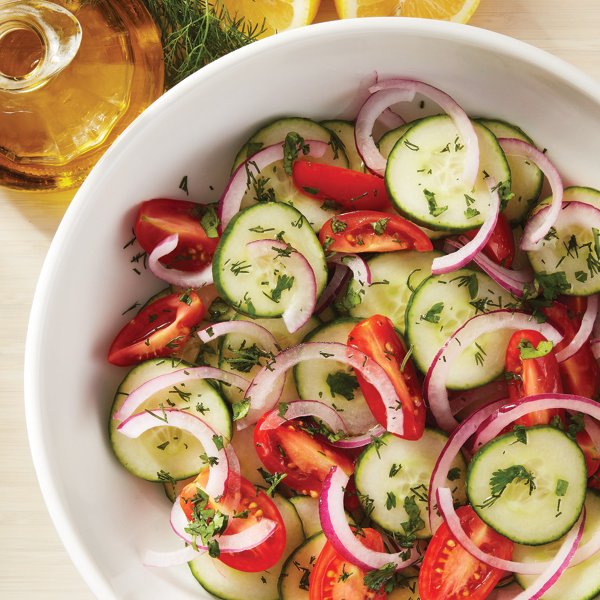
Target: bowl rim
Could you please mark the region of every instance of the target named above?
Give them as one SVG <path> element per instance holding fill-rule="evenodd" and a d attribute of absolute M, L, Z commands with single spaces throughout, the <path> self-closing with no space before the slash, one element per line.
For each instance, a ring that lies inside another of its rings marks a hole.
<path fill-rule="evenodd" d="M 530 44 L 509 36 L 474 26 L 426 19 L 375 17 L 332 21 L 310 25 L 260 40 L 233 52 L 209 64 L 163 94 L 135 120 L 111 146 L 90 173 L 68 207 L 52 241 L 40 272 L 30 312 L 24 355 L 24 400 L 27 432 L 30 450 L 39 486 L 50 517 L 62 543 L 80 575 L 95 596 L 103 598 L 117 598 L 106 575 L 101 572 L 83 535 L 75 527 L 67 508 L 61 499 L 61 493 L 50 475 L 49 463 L 44 432 L 45 428 L 40 409 L 40 390 L 37 376 L 42 360 L 41 343 L 48 296 L 53 275 L 60 266 L 61 250 L 70 230 L 75 226 L 87 199 L 104 176 L 108 166 L 127 154 L 129 142 L 151 121 L 161 116 L 179 98 L 217 72 L 261 54 L 273 52 L 289 42 L 304 39 L 304 43 L 333 34 L 361 31 L 361 35 L 382 31 L 407 32 L 414 36 L 421 34 L 463 44 L 468 43 L 536 67 L 571 85 L 578 91 L 600 104 L 600 83 L 563 59 Z"/>

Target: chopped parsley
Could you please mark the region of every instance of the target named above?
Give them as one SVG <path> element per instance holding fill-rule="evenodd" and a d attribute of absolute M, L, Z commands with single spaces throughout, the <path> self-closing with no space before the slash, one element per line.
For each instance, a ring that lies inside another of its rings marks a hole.
<path fill-rule="evenodd" d="M 340 395 L 349 401 L 355 398 L 354 392 L 359 386 L 357 379 L 354 375 L 341 370 L 327 374 L 326 382 L 329 387 L 332 396 Z"/>

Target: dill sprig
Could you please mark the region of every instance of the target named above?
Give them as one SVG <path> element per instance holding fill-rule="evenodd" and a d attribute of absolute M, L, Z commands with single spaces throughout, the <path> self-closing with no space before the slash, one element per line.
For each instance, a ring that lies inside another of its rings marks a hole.
<path fill-rule="evenodd" d="M 161 31 L 165 68 L 165 82 L 167 88 L 172 87 L 205 65 L 230 52 L 249 44 L 254 41 L 266 31 L 266 24 L 251 24 L 242 17 L 232 16 L 219 0 L 212 4 L 202 0 L 144 0 L 153 19 Z"/>

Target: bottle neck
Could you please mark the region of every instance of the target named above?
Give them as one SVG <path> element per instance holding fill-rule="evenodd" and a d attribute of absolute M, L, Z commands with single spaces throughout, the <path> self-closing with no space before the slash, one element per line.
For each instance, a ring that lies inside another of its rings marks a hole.
<path fill-rule="evenodd" d="M 58 5 L 45 0 L 10 0 L 0 3 L 0 92 L 20 93 L 33 91 L 44 85 L 69 65 L 79 50 L 82 36 L 82 31 L 79 21 L 70 11 Z"/>

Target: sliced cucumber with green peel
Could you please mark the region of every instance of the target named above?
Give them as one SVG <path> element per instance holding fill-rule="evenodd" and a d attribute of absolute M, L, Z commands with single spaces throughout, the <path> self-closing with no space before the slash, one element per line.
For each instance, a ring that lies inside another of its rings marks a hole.
<path fill-rule="evenodd" d="M 225 299 L 238 311 L 253 317 L 281 317 L 295 291 L 304 284 L 289 271 L 286 253 L 281 252 L 259 258 L 252 257 L 246 247 L 249 242 L 264 239 L 276 239 L 288 244 L 304 256 L 315 274 L 317 298 L 326 286 L 328 273 L 322 246 L 304 216 L 288 204 L 269 202 L 252 206 L 237 213 L 229 223 L 223 233 L 213 258 L 213 278 L 220 296 Z"/>
<path fill-rule="evenodd" d="M 562 574 L 558 580 L 543 596 L 543 600 L 592 600 L 600 597 L 600 552 L 576 566 L 570 567 Z M 544 562 L 552 560 L 563 543 L 562 539 L 549 544 L 537 546 L 514 545 L 512 560 L 529 563 L 534 562 Z M 593 490 L 588 490 L 585 502 L 586 514 L 586 520 L 580 547 L 584 546 L 600 528 L 600 496 Z M 516 578 L 518 583 L 525 589 L 533 584 L 537 576 L 517 574 Z"/>
<path fill-rule="evenodd" d="M 366 448 L 357 460 L 354 477 L 358 496 L 365 511 L 376 524 L 388 531 L 402 535 L 406 533 L 404 525 L 410 520 L 404 504 L 407 498 L 412 499 L 420 511 L 420 515 L 423 520 L 423 527 L 416 531 L 417 538 L 429 538 L 431 534 L 427 512 L 429 482 L 438 457 L 448 439 L 444 433 L 431 429 L 425 429 L 422 437 L 416 441 L 406 440 L 390 434 L 385 434 Z M 460 454 L 453 462 L 445 485 L 453 490 L 454 503 L 463 504 L 466 499 L 464 487 L 467 467 L 463 458 Z"/>
<path fill-rule="evenodd" d="M 346 303 L 350 307 L 349 314 L 353 317 L 362 319 L 367 318 L 375 314 L 381 314 L 391 319 L 397 329 L 403 334 L 405 329 L 405 313 L 411 294 L 420 284 L 423 280 L 431 275 L 431 265 L 434 259 L 443 254 L 436 251 L 429 252 L 403 251 L 376 254 L 367 261 L 371 272 L 372 282 L 370 286 L 361 286 L 355 279 L 351 280 L 346 293 Z"/>
<path fill-rule="evenodd" d="M 231 413 L 227 404 L 216 389 L 207 380 L 187 381 L 156 393 L 136 409 L 136 413 L 151 410 L 157 414 L 157 426 L 134 439 L 125 436 L 116 429 L 120 422 L 112 417 L 122 405 L 129 393 L 152 378 L 174 371 L 192 367 L 188 362 L 166 358 L 147 361 L 133 368 L 127 375 L 117 390 L 111 411 L 109 426 L 110 439 L 114 453 L 123 466 L 131 473 L 145 480 L 159 482 L 164 481 L 167 475 L 176 480 L 183 480 L 196 474 L 207 464 L 201 457 L 204 451 L 199 441 L 190 434 L 175 427 L 161 424 L 160 412 L 163 407 L 184 409 L 201 418 L 213 429 L 227 440 L 231 439 L 232 433 Z"/>
<path fill-rule="evenodd" d="M 419 369 L 426 373 L 436 354 L 450 336 L 468 320 L 477 314 L 508 307 L 515 307 L 515 301 L 511 295 L 483 273 L 469 269 L 461 269 L 451 273 L 432 276 L 424 280 L 411 296 L 406 314 L 406 336 L 408 344 L 413 346 L 412 358 Z M 455 362 L 446 383 L 449 389 L 469 389 L 480 386 L 498 377 L 504 370 L 505 353 L 512 331 L 504 331 L 483 335 L 473 344 L 465 349 Z"/>
<path fill-rule="evenodd" d="M 320 401 L 339 411 L 351 434 L 357 434 L 364 430 L 365 423 L 374 422 L 371 412 L 360 389 L 352 368 L 336 361 L 326 360 L 308 360 L 300 363 L 294 368 L 294 375 L 299 395 L 303 399 Z M 360 320 L 349 318 L 341 318 L 325 324 L 314 330 L 305 338 L 305 342 L 338 342 L 346 344 L 349 332 Z"/>
<path fill-rule="evenodd" d="M 513 195 L 508 201 L 503 213 L 511 223 L 520 223 L 525 220 L 529 212 L 540 196 L 544 179 L 542 171 L 534 164 L 523 157 L 513 156 L 506 156 L 511 172 L 511 191 Z M 533 140 L 520 128 L 505 121 L 490 119 L 478 119 L 477 122 L 485 126 L 498 138 L 512 138 L 521 140 L 535 146 Z"/>
<path fill-rule="evenodd" d="M 290 497 L 290 501 L 294 506 L 302 522 L 304 531 L 307 538 L 312 536 L 322 530 L 319 514 L 319 500 L 310 496 L 300 495 Z"/>
<path fill-rule="evenodd" d="M 411 127 L 416 122 L 409 122 L 394 129 L 390 130 L 383 134 L 376 144 L 383 157 L 387 159 L 396 144 Z"/>
<path fill-rule="evenodd" d="M 599 210 L 600 210 L 600 190 L 588 187 L 578 186 L 572 186 L 564 189 L 563 196 L 563 202 L 572 202 L 574 201 L 588 204 Z M 552 200 L 552 196 L 548 196 L 537 203 L 531 212 L 532 216 L 536 214 L 540 210 L 550 204 Z"/>
<path fill-rule="evenodd" d="M 365 172 L 366 168 L 360 155 L 356 147 L 355 140 L 355 125 L 353 121 L 337 120 L 327 120 L 319 123 L 334 133 L 339 139 L 343 145 L 344 151 L 348 159 L 348 167 L 353 170 L 361 172 Z"/>
<path fill-rule="evenodd" d="M 485 126 L 473 123 L 478 138 L 480 160 L 478 177 L 474 189 L 466 184 L 462 176 L 464 165 L 465 148 L 454 124 L 448 116 L 443 115 L 422 119 L 411 127 L 395 145 L 388 158 L 385 179 L 390 197 L 398 210 L 420 225 L 436 230 L 463 231 L 481 227 L 490 209 L 490 193 L 485 179 L 492 176 L 501 194 L 510 189 L 511 176 L 507 160 L 494 135 Z"/>
<path fill-rule="evenodd" d="M 258 173 L 253 173 L 254 178 L 249 178 L 247 191 L 242 202 L 242 209 L 262 200 L 269 198 L 292 205 L 300 211 L 318 232 L 324 222 L 338 212 L 334 209 L 323 208 L 321 203 L 297 190 L 290 175 L 285 172 L 283 161 L 277 161 Z M 320 158 L 309 158 L 314 162 L 320 162 L 348 168 L 348 159 L 343 147 L 339 145 L 339 139 L 326 127 L 309 119 L 300 117 L 289 117 L 276 120 L 255 132 L 238 153 L 235 160 L 234 169 L 250 156 L 262 148 L 278 143 L 283 143 L 288 133 L 297 133 L 305 140 L 315 140 L 330 144 L 331 148 Z"/>
<path fill-rule="evenodd" d="M 217 559 L 213 558 L 207 553 L 196 558 L 188 564 L 193 575 L 203 588 L 218 598 L 225 600 L 279 600 L 278 583 L 281 570 L 288 557 L 304 540 L 304 535 L 301 522 L 295 509 L 289 501 L 279 495 L 275 495 L 274 501 L 281 514 L 286 529 L 286 546 L 282 557 L 278 563 L 267 571 L 253 573 L 239 571 L 226 565 Z"/>
<path fill-rule="evenodd" d="M 482 520 L 499 533 L 520 544 L 537 545 L 549 543 L 564 535 L 573 525 L 581 513 L 586 494 L 587 470 L 583 454 L 577 443 L 556 427 L 540 426 L 509 433 L 496 438 L 480 448 L 470 463 L 467 475 L 467 493 L 469 501 Z"/>
<path fill-rule="evenodd" d="M 278 586 L 280 600 L 308 600 L 309 596 L 309 579 L 317 559 L 327 540 L 323 532 L 319 531 L 306 539 L 290 556 L 282 568 Z"/>

